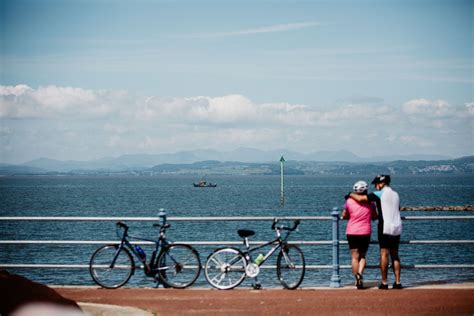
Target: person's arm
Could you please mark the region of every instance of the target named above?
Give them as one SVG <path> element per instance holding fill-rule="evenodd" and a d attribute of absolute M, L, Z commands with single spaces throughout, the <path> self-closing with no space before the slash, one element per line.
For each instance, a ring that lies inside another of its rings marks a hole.
<path fill-rule="evenodd" d="M 372 212 L 371 215 L 371 219 L 374 220 L 378 219 L 378 215 L 376 207 L 374 204 L 374 202 L 372 202 L 371 205 Z"/>
<path fill-rule="evenodd" d="M 350 217 L 350 213 L 348 209 L 347 202 L 347 197 L 343 207 L 343 211 L 341 217 L 343 219 L 349 219 Z"/>
<path fill-rule="evenodd" d="M 367 196 L 368 195 L 363 195 L 354 193 L 350 193 L 349 197 L 357 201 L 358 202 L 368 202 L 369 200 Z"/>

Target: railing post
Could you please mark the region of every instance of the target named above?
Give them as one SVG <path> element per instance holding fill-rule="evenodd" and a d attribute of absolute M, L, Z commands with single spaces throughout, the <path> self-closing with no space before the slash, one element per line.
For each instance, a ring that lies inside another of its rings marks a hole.
<path fill-rule="evenodd" d="M 338 226 L 339 220 L 339 212 L 337 207 L 334 207 L 331 213 L 332 219 L 332 234 L 333 256 L 333 273 L 331 277 L 330 287 L 337 288 L 341 286 L 341 281 L 339 273 L 339 267 L 340 269 L 339 260 L 339 224 Z"/>
<path fill-rule="evenodd" d="M 159 210 L 159 214 L 158 214 L 161 226 L 162 225 L 166 225 L 167 219 L 167 213 L 165 209 L 164 208 L 160 208 Z"/>

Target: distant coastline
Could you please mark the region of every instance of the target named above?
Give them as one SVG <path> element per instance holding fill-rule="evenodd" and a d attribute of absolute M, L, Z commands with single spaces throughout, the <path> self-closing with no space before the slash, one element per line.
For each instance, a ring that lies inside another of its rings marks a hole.
<path fill-rule="evenodd" d="M 474 211 L 474 205 L 466 205 L 462 206 L 407 206 L 401 207 L 401 211 Z"/>
<path fill-rule="evenodd" d="M 251 175 L 280 175 L 280 161 L 270 162 L 252 162 L 208 160 L 186 163 L 160 163 L 155 159 L 148 160 L 149 156 L 135 156 L 133 157 L 121 157 L 109 160 L 91 161 L 60 161 L 48 159 L 42 159 L 19 165 L 0 164 L 0 175 L 34 175 L 67 176 L 83 175 L 94 176 L 145 176 L 168 175 Z M 443 160 L 404 160 L 373 162 L 327 161 L 286 160 L 284 167 L 284 175 L 358 175 L 381 174 L 414 175 L 474 175 L 474 155 L 455 159 Z"/>

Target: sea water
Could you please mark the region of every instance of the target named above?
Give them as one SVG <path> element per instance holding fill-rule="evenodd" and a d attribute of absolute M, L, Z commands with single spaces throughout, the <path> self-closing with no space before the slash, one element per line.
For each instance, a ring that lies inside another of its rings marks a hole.
<path fill-rule="evenodd" d="M 237 216 L 329 216 L 334 207 L 342 208 L 345 195 L 351 190 L 352 184 L 358 180 L 370 181 L 373 176 L 285 176 L 283 207 L 280 203 L 280 176 L 208 176 L 208 180 L 219 185 L 215 188 L 194 188 L 192 184 L 199 176 L 164 176 L 41 176 L 0 178 L 0 216 L 58 216 L 157 217 L 159 208 L 165 208 L 170 217 Z M 392 186 L 400 195 L 402 206 L 452 205 L 474 204 L 474 176 L 394 176 Z M 115 222 L 0 221 L 0 240 L 117 240 Z M 251 240 L 262 241 L 274 239 L 270 221 L 222 222 L 179 222 L 172 222 L 166 236 L 173 241 L 240 241 L 236 231 L 241 228 L 254 229 L 257 233 Z M 0 264 L 28 263 L 33 264 L 87 264 L 98 245 L 4 245 L 0 246 Z M 474 264 L 474 244 L 401 244 L 400 249 L 402 264 L 409 265 L 432 264 Z M 474 240 L 474 222 L 470 220 L 436 220 L 410 221 L 403 221 L 403 240 Z M 402 282 L 407 286 L 423 283 L 474 281 L 474 268 L 438 269 L 406 269 L 402 271 Z M 88 269 L 36 269 L 7 269 L 36 281 L 48 284 L 93 285 Z M 332 240 L 331 220 L 319 221 L 303 221 L 298 231 L 289 238 L 293 241 Z M 332 245 L 302 245 L 307 265 L 332 265 Z M 329 286 L 332 269 L 307 270 L 302 287 Z M 151 222 L 129 222 L 131 234 L 154 239 L 158 234 Z M 265 269 L 259 279 L 264 287 L 279 287 L 275 271 Z M 137 271 L 128 286 L 155 286 L 154 281 Z M 402 216 L 415 216 L 472 215 L 467 212 L 407 212 Z M 378 265 L 378 245 L 371 244 L 367 257 L 369 265 Z M 208 256 L 217 246 L 196 246 L 203 264 Z M 345 243 L 340 248 L 341 265 L 350 265 L 350 254 Z M 342 284 L 353 284 L 353 278 L 349 269 L 340 269 Z M 365 280 L 380 280 L 378 269 L 366 269 Z M 345 220 L 340 225 L 340 239 L 345 240 Z M 208 287 L 202 274 L 195 286 Z M 142 246 L 149 254 L 152 248 Z M 249 280 L 241 286 L 250 286 Z M 389 281 L 393 282 L 393 276 L 389 275 Z M 376 221 L 372 227 L 376 232 Z M 371 239 L 376 241 L 376 233 Z"/>

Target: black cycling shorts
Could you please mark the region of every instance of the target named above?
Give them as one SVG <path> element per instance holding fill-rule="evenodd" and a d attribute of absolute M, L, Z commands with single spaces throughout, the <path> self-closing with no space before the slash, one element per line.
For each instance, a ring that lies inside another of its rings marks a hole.
<path fill-rule="evenodd" d="M 379 234 L 378 236 L 380 248 L 397 250 L 399 249 L 400 237 L 400 235 L 396 236 L 383 234 Z"/>
<path fill-rule="evenodd" d="M 357 249 L 360 251 L 358 252 L 366 253 L 368 249 L 371 235 L 346 235 L 349 244 L 349 248 L 352 249 Z"/>

